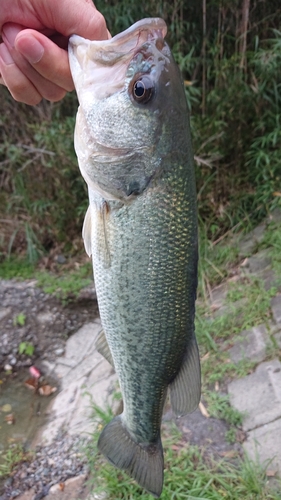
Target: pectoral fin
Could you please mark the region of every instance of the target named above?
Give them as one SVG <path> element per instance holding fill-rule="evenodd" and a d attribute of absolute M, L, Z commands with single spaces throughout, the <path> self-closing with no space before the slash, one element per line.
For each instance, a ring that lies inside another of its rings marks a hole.
<path fill-rule="evenodd" d="M 113 368 L 114 368 L 114 364 L 111 352 L 109 347 L 107 341 L 105 334 L 103 330 L 101 330 L 97 337 L 96 344 L 97 351 L 110 363 Z"/>
<path fill-rule="evenodd" d="M 172 409 L 178 417 L 194 411 L 197 407 L 200 401 L 201 391 L 201 380 L 200 359 L 196 340 L 195 337 L 189 342 L 187 350 L 179 372 L 177 376 L 169 386 L 170 390 L 170 398 Z"/>
<path fill-rule="evenodd" d="M 91 242 L 91 215 L 90 206 L 89 206 L 86 213 L 84 220 L 82 231 L 82 237 L 84 241 L 85 250 L 89 257 L 90 257 L 92 253 Z"/>

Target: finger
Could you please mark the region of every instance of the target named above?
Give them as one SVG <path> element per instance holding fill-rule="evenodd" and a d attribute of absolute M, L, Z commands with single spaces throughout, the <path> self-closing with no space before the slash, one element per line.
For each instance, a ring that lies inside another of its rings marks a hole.
<path fill-rule="evenodd" d="M 9 23 L 5 25 L 2 36 L 6 46 L 13 60 L 19 69 L 23 74 L 31 83 L 36 89 L 40 95 L 49 100 L 54 102 L 59 100 L 63 98 L 65 94 L 65 90 L 56 84 L 48 80 L 41 76 L 27 60 L 15 49 L 14 45 L 17 34 L 21 31 L 21 26 Z M 9 87 L 11 86 L 11 81 Z M 5 82 L 6 80 L 4 76 Z"/>
<path fill-rule="evenodd" d="M 102 40 L 108 38 L 106 23 L 104 17 L 96 8 L 94 4 L 91 0 L 76 0 L 68 1 L 48 0 L 47 9 L 45 0 L 38 0 L 34 7 L 37 11 L 38 18 L 41 18 L 42 4 L 43 3 L 44 14 L 50 17 L 49 23 L 44 25 L 55 29 L 59 33 L 68 36 L 75 34 L 94 40 Z"/>
<path fill-rule="evenodd" d="M 72 91 L 74 87 L 69 65 L 68 55 L 67 51 L 61 48 L 51 40 L 40 33 L 29 29 L 27 29 L 20 32 L 17 36 L 15 42 L 15 48 L 30 64 L 43 78 L 52 82 L 58 86 L 68 91 Z M 32 76 L 27 74 L 27 75 L 32 81 Z"/>
<path fill-rule="evenodd" d="M 13 97 L 16 101 L 20 101 L 30 105 L 36 105 L 41 101 L 42 97 L 31 83 L 22 73 L 16 65 L 10 53 L 3 42 L 0 46 L 0 69 L 2 77 L 4 83 L 8 88 Z"/>

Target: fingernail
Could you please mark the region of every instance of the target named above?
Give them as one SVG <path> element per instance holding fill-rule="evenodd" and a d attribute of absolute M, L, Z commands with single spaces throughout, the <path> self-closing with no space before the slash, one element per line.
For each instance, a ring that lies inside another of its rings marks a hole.
<path fill-rule="evenodd" d="M 27 59 L 29 63 L 34 64 L 38 63 L 42 59 L 44 52 L 44 48 L 38 40 L 33 36 L 26 36 L 22 35 L 17 39 L 16 46 L 17 50 Z"/>
<path fill-rule="evenodd" d="M 3 26 L 3 28 L 2 33 L 4 41 L 7 41 L 13 48 L 15 39 L 18 34 L 22 29 L 22 27 L 19 27 L 14 25 L 10 23 L 8 23 Z"/>
<path fill-rule="evenodd" d="M 0 56 L 3 61 L 5 65 L 10 65 L 14 63 L 14 61 L 9 51 L 3 42 L 0 46 Z"/>

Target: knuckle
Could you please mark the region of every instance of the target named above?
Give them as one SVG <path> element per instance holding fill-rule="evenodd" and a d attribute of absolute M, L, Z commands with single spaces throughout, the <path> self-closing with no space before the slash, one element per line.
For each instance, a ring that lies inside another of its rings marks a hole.
<path fill-rule="evenodd" d="M 67 92 L 63 89 L 57 88 L 57 89 L 45 91 L 47 92 L 44 94 L 44 98 L 50 101 L 51 102 L 57 102 L 63 99 L 66 93 Z"/>
<path fill-rule="evenodd" d="M 33 92 L 29 89 L 22 85 L 16 85 L 12 87 L 14 88 L 9 88 L 9 90 L 11 94 L 15 101 L 20 102 L 22 102 L 29 105 L 36 105 L 42 100 L 42 96 L 36 92 Z"/>

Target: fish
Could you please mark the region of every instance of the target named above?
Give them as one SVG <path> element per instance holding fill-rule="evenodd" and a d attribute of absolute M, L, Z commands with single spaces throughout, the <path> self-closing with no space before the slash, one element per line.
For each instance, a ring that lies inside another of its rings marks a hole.
<path fill-rule="evenodd" d="M 102 328 L 96 347 L 112 365 L 117 372 L 123 399 L 123 412 L 115 417 L 103 429 L 98 440 L 98 448 L 111 464 L 127 473 L 143 488 L 157 498 L 162 494 L 164 459 L 161 438 L 161 421 L 166 397 L 169 392 L 171 406 L 177 417 L 193 411 L 199 405 L 201 388 L 200 363 L 194 325 L 198 254 L 196 188 L 188 110 L 182 78 L 165 38 L 167 31 L 166 23 L 160 18 L 141 19 L 123 32 L 106 41 L 91 41 L 72 34 L 69 43 L 69 58 L 72 75 L 79 102 L 74 137 L 74 143 L 81 173 L 88 186 L 89 204 L 82 231 L 86 251 L 92 258 L 95 283 Z"/>

